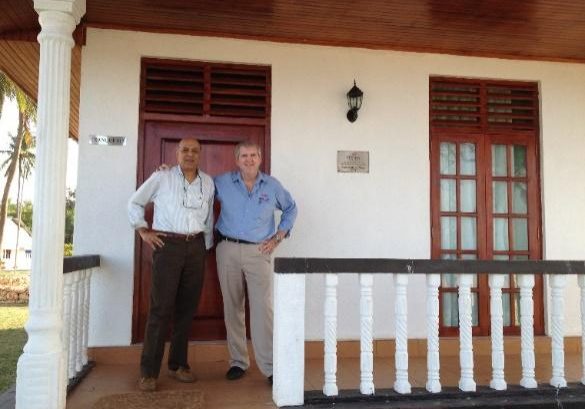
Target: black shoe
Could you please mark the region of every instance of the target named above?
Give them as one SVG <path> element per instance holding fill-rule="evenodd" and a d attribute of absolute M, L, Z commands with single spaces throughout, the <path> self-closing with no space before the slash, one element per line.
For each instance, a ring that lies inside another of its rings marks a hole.
<path fill-rule="evenodd" d="M 273 384 L 273 377 L 272 375 L 267 378 L 267 379 L 270 386 L 274 385 Z"/>
<path fill-rule="evenodd" d="M 225 377 L 229 380 L 236 380 L 240 378 L 244 375 L 246 371 L 243 369 L 237 366 L 232 366 L 227 372 Z"/>

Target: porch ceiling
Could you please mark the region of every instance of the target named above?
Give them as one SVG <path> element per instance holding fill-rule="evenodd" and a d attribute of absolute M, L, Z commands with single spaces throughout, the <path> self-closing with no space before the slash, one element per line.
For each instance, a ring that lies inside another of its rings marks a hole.
<path fill-rule="evenodd" d="M 490 0 L 411 0 L 321 0 L 317 1 L 275 0 L 220 1 L 210 0 L 87 0 L 87 12 L 82 21 L 82 26 L 144 31 L 205 35 L 296 43 L 440 53 L 503 58 L 560 61 L 585 63 L 585 0 L 532 0 L 528 1 Z M 40 29 L 32 0 L 2 0 L 2 12 L 0 16 L 0 69 L 5 71 L 32 96 L 36 96 L 38 53 L 36 37 Z M 77 138 L 77 112 L 79 91 L 78 84 L 72 86 L 72 115 L 71 134 Z M 72 69 L 74 81 L 79 81 L 80 54 L 75 55 Z M 74 37 L 80 46 L 83 42 L 83 32 L 79 29 Z"/>

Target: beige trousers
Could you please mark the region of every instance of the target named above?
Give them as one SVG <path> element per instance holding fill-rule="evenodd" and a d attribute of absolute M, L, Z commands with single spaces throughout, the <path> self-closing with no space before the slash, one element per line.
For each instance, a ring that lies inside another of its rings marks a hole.
<path fill-rule="evenodd" d="M 247 370 L 250 364 L 247 346 L 245 319 L 245 287 L 247 287 L 250 311 L 251 338 L 256 362 L 261 372 L 266 376 L 272 376 L 273 338 L 273 277 L 271 269 L 271 256 L 262 254 L 257 244 L 240 244 L 221 240 L 216 249 L 218 275 L 223 298 L 224 316 L 227 334 L 227 342 L 230 355 L 230 366 L 237 366 Z"/>

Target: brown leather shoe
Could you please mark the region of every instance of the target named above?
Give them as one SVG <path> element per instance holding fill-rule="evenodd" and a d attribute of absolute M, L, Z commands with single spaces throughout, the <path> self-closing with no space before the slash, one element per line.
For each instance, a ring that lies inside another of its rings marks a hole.
<path fill-rule="evenodd" d="M 139 379 L 139 388 L 141 391 L 148 392 L 152 392 L 156 390 L 156 378 L 150 377 L 143 377 Z"/>
<path fill-rule="evenodd" d="M 174 379 L 180 382 L 188 383 L 192 383 L 196 381 L 195 377 L 191 372 L 189 368 L 180 367 L 176 370 L 169 370 L 169 376 Z"/>

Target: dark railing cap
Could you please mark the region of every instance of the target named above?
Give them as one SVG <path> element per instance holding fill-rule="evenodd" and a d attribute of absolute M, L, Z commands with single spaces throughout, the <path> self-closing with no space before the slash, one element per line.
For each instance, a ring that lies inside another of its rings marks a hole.
<path fill-rule="evenodd" d="M 64 274 L 86 269 L 92 268 L 100 266 L 100 255 L 82 255 L 80 256 L 76 256 L 64 257 L 63 264 L 63 272 Z"/>
<path fill-rule="evenodd" d="M 497 260 L 439 260 L 417 259 L 341 258 L 279 258 L 275 259 L 274 271 L 281 274 L 304 273 L 398 273 L 421 274 L 439 273 L 474 274 L 585 274 L 585 261 L 575 260 L 517 260 L 513 261 Z"/>

